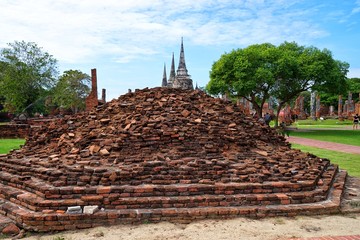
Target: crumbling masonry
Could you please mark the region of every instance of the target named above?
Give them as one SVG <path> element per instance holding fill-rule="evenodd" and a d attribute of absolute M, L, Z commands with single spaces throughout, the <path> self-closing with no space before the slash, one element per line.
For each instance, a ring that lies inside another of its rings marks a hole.
<path fill-rule="evenodd" d="M 216 218 L 282 216 L 293 216 L 299 214 L 326 214 L 338 212 L 346 174 L 328 161 L 307 153 L 291 149 L 288 143 L 270 128 L 262 125 L 246 115 L 234 104 L 209 97 L 204 92 L 167 88 L 155 88 L 135 91 L 122 96 L 117 99 L 94 108 L 88 112 L 66 117 L 33 130 L 22 149 L 0 157 L 0 213 L 13 219 L 20 226 L 28 230 L 39 231 L 65 230 L 123 223 L 170 221 L 185 222 L 208 218 Z"/>

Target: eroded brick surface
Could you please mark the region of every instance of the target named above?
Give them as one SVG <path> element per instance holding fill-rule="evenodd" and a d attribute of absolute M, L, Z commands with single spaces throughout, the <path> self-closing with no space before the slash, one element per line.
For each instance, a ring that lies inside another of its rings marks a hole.
<path fill-rule="evenodd" d="M 239 216 L 259 217 L 274 216 L 293 216 L 299 214 L 335 213 L 339 211 L 340 201 L 347 172 L 339 172 L 338 166 L 310 154 L 291 149 L 289 145 L 269 127 L 261 125 L 242 113 L 236 105 L 209 97 L 200 91 L 189 91 L 165 88 L 137 90 L 82 114 L 58 119 L 33 130 L 23 148 L 0 158 L 0 197 L 4 200 L 0 207 L 0 211 L 12 216 L 25 228 L 36 231 L 46 231 L 85 228 L 107 224 L 130 223 L 146 221 L 175 221 L 186 222 L 207 218 L 227 218 Z M 67 209 L 72 206 L 99 206 L 100 210 L 93 214 L 67 214 Z"/>
<path fill-rule="evenodd" d="M 29 135 L 30 130 L 30 126 L 27 124 L 8 124 L 4 125 L 0 125 L 0 138 L 24 138 Z"/>

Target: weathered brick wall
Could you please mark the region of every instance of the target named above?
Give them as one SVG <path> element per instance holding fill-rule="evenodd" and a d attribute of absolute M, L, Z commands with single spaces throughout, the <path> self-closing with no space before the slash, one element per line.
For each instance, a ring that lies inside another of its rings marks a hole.
<path fill-rule="evenodd" d="M 355 104 L 355 114 L 360 114 L 360 102 L 359 102 Z"/>
<path fill-rule="evenodd" d="M 97 78 L 96 69 L 91 69 L 91 76 L 92 86 L 91 91 L 89 95 L 86 99 L 85 101 L 86 103 L 86 111 L 90 111 L 90 110 L 98 105 L 98 99 L 97 82 Z"/>
<path fill-rule="evenodd" d="M 0 126 L 0 138 L 25 138 L 31 134 L 32 133 L 37 131 L 36 129 L 42 126 L 46 126 L 47 125 L 51 122 L 55 122 L 55 124 L 60 121 L 60 118 L 54 117 L 49 117 L 47 118 L 30 118 L 25 121 L 21 123 L 11 122 L 7 124 L 1 125 Z"/>
<path fill-rule="evenodd" d="M 4 125 L 0 125 L 0 138 L 24 138 L 29 135 L 30 129 L 30 125 L 26 124 L 8 124 Z"/>
<path fill-rule="evenodd" d="M 44 118 L 29 118 L 26 123 L 32 126 L 37 126 L 37 127 L 41 126 L 45 126 L 49 124 L 51 122 L 55 122 L 56 124 L 60 122 L 61 120 L 61 118 L 57 117 L 48 117 Z"/>

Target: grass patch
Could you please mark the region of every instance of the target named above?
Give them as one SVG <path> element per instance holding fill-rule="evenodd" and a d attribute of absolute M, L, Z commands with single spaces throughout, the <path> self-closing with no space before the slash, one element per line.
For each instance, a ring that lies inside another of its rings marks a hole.
<path fill-rule="evenodd" d="M 336 125 L 320 125 L 322 124 L 316 125 L 298 125 L 295 124 L 291 125 L 299 129 L 340 129 L 345 128 L 343 127 L 347 125 L 338 126 Z M 349 124 L 348 126 L 350 126 Z"/>
<path fill-rule="evenodd" d="M 21 145 L 24 145 L 25 141 L 24 139 L 0 139 L 0 154 L 6 154 L 10 152 L 10 151 L 15 149 L 19 149 Z"/>
<path fill-rule="evenodd" d="M 313 130 L 305 131 L 293 131 L 289 134 L 292 136 L 307 138 L 324 141 L 339 143 L 357 146 L 360 146 L 360 130 L 325 130 L 311 129 Z"/>
<path fill-rule="evenodd" d="M 304 152 L 308 152 L 313 154 L 321 158 L 325 158 L 329 159 L 332 163 L 337 164 L 338 164 L 341 169 L 347 170 L 349 175 L 356 177 L 360 177 L 360 155 L 358 154 L 353 154 L 345 153 L 323 149 L 296 144 L 292 144 L 292 148 L 299 149 Z"/>
<path fill-rule="evenodd" d="M 321 128 L 340 128 L 346 126 L 353 125 L 352 120 L 348 120 L 340 121 L 337 119 L 316 120 L 315 120 L 308 119 L 304 120 L 300 120 L 296 121 L 293 125 L 299 128 L 314 128 L 312 127 Z"/>

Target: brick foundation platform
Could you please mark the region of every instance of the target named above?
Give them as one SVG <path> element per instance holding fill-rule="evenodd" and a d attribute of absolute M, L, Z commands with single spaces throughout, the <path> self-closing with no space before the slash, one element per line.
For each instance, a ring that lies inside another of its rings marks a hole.
<path fill-rule="evenodd" d="M 347 174 L 329 161 L 310 154 L 291 149 L 289 144 L 273 130 L 244 115 L 236 105 L 212 98 L 199 91 L 186 91 L 177 89 L 155 88 L 129 93 L 88 112 L 51 122 L 33 131 L 22 149 L 0 157 L 0 213 L 12 219 L 22 228 L 33 231 L 48 231 L 87 228 L 103 225 L 166 221 L 188 222 L 208 218 L 229 218 L 244 216 L 257 218 L 269 216 L 293 216 L 299 214 L 339 213 L 341 199 Z"/>
<path fill-rule="evenodd" d="M 332 188 L 327 192 L 327 197 L 324 201 L 304 203 L 291 203 L 289 195 L 285 193 L 279 194 L 260 194 L 244 196 L 253 202 L 241 206 L 241 202 L 229 201 L 229 199 L 236 199 L 236 195 L 200 195 L 182 198 L 178 197 L 136 197 L 124 199 L 134 203 L 131 207 L 121 204 L 106 208 L 107 206 L 94 213 L 70 214 L 65 212 L 67 207 L 77 205 L 81 206 L 100 205 L 104 202 L 110 202 L 114 198 L 120 203 L 123 199 L 114 195 L 109 187 L 106 192 L 103 188 L 98 188 L 98 194 L 84 195 L 77 199 L 74 193 L 74 199 L 61 198 L 48 200 L 26 191 L 7 186 L 1 186 L 1 195 L 7 200 L 0 203 L 0 213 L 5 215 L 14 220 L 23 228 L 33 231 L 49 231 L 88 228 L 97 226 L 130 223 L 169 221 L 187 223 L 191 221 L 209 218 L 217 218 L 221 219 L 247 216 L 248 217 L 257 218 L 273 216 L 294 216 L 300 214 L 306 215 L 338 213 L 340 209 L 340 200 L 344 182 L 347 172 L 340 172 L 336 178 Z M 264 197 L 274 199 L 273 201 L 263 201 Z M 311 195 L 311 192 L 304 192 L 304 195 Z M 59 192 L 67 190 L 59 188 Z"/>

